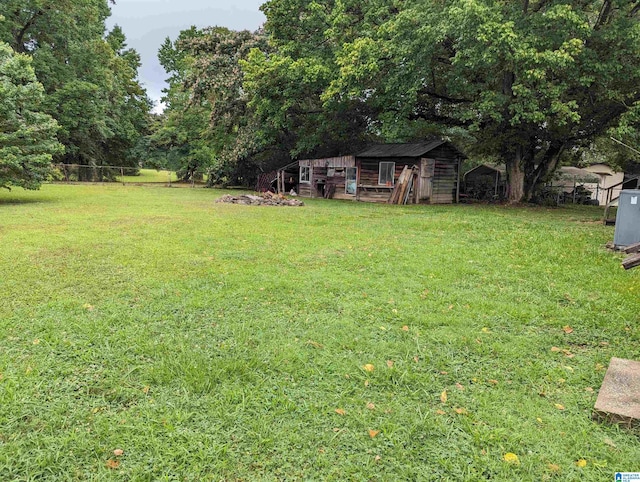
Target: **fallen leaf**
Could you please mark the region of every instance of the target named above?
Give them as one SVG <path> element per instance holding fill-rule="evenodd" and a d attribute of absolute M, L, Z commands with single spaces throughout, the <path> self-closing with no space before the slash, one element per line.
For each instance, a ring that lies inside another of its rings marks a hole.
<path fill-rule="evenodd" d="M 414 362 L 417 363 L 419 362 L 419 358 L 418 356 L 414 356 L 413 359 Z"/>
<path fill-rule="evenodd" d="M 365 387 L 369 387 L 370 383 L 369 380 L 365 380 L 364 385 Z"/>
<path fill-rule="evenodd" d="M 468 414 L 467 410 L 463 408 L 456 408 L 455 411 L 458 414 L 463 415 Z"/>
<path fill-rule="evenodd" d="M 312 340 L 308 340 L 306 343 L 306 344 L 315 348 L 322 349 L 325 347 L 321 344 Z"/>
<path fill-rule="evenodd" d="M 563 331 L 567 334 L 571 334 L 574 330 L 568 325 L 567 325 L 563 327 Z"/>
<path fill-rule="evenodd" d="M 340 432 L 342 430 L 339 428 L 333 428 L 333 431 L 336 433 Z"/>
<path fill-rule="evenodd" d="M 513 453 L 506 453 L 503 457 L 504 461 L 514 464 L 519 464 L 519 459 L 517 455 Z"/>
<path fill-rule="evenodd" d="M 119 467 L 120 463 L 118 460 L 109 459 L 106 463 L 106 467 L 110 469 L 116 469 Z"/>
<path fill-rule="evenodd" d="M 552 353 L 553 352 L 560 352 L 561 350 L 560 348 L 553 346 L 551 348 Z"/>
<path fill-rule="evenodd" d="M 442 403 L 446 403 L 448 398 L 447 391 L 445 390 L 441 393 L 440 398 L 440 399 Z"/>
<path fill-rule="evenodd" d="M 556 464 L 549 463 L 547 466 L 550 471 L 553 472 L 559 472 L 560 470 L 560 466 Z"/>
<path fill-rule="evenodd" d="M 584 459 L 579 459 L 579 460 L 575 462 L 575 465 L 582 468 L 587 466 L 587 461 Z"/>
<path fill-rule="evenodd" d="M 605 444 L 611 447 L 616 448 L 616 446 L 614 442 L 609 438 L 605 438 L 604 441 Z"/>
<path fill-rule="evenodd" d="M 113 453 L 116 457 L 121 456 L 123 455 L 124 451 L 121 449 L 115 449 L 113 452 Z"/>
<path fill-rule="evenodd" d="M 370 410 L 374 410 L 375 408 L 375 404 L 371 402 L 369 402 L 366 404 L 366 408 Z"/>
<path fill-rule="evenodd" d="M 591 387 L 586 387 L 585 390 L 586 391 L 590 393 L 593 393 L 594 391 L 595 390 Z"/>
<path fill-rule="evenodd" d="M 380 455 L 376 455 L 374 459 L 375 462 L 379 462 L 381 460 L 381 456 Z"/>
<path fill-rule="evenodd" d="M 497 380 L 491 379 L 487 381 L 489 382 L 489 383 L 493 385 L 497 385 L 499 382 Z"/>
<path fill-rule="evenodd" d="M 481 333 L 490 333 L 492 332 L 488 329 L 490 328 L 484 327 L 483 327 L 481 331 L 483 332 Z"/>
<path fill-rule="evenodd" d="M 406 325 L 405 324 L 402 328 L 403 331 L 407 332 L 409 331 L 409 327 Z"/>
<path fill-rule="evenodd" d="M 391 360 L 387 360 L 387 362 L 386 362 L 388 367 L 391 368 L 393 367 L 394 363 L 395 362 Z"/>
<path fill-rule="evenodd" d="M 449 374 L 448 373 L 447 371 L 440 371 L 440 374 L 445 375 Z"/>
<path fill-rule="evenodd" d="M 449 305 L 448 309 L 451 310 L 454 308 L 454 305 Z"/>
<path fill-rule="evenodd" d="M 538 417 L 537 419 L 536 417 L 536 421 L 541 424 L 543 423 L 543 420 L 542 419 Z"/>
<path fill-rule="evenodd" d="M 149 386 L 145 386 L 146 387 L 143 387 L 142 391 L 144 392 L 142 393 L 148 394 L 150 390 L 150 387 Z"/>
<path fill-rule="evenodd" d="M 559 410 L 565 410 L 565 407 L 562 405 L 557 403 L 553 405 L 555 406 L 555 408 Z"/>
<path fill-rule="evenodd" d="M 564 349 L 566 350 L 562 350 L 562 351 L 565 355 L 565 356 L 569 358 L 573 358 L 575 355 L 568 350 Z"/>
<path fill-rule="evenodd" d="M 94 308 L 94 306 L 90 304 L 87 303 L 83 305 L 83 308 L 87 309 L 88 311 L 92 311 Z"/>
<path fill-rule="evenodd" d="M 34 345 L 36 345 L 40 343 L 40 340 L 38 339 L 34 339 L 33 342 Z"/>
<path fill-rule="evenodd" d="M 372 439 L 376 437 L 380 432 L 379 430 L 374 430 L 370 429 L 368 432 L 369 435 Z"/>
<path fill-rule="evenodd" d="M 458 390 L 463 391 L 465 390 L 464 386 L 459 383 L 456 383 L 455 385 Z"/>
<path fill-rule="evenodd" d="M 363 367 L 364 370 L 368 372 L 373 372 L 375 368 L 373 364 L 365 364 Z"/>
<path fill-rule="evenodd" d="M 335 412 L 340 415 L 344 416 L 346 413 L 344 409 L 338 408 L 339 409 L 335 409 Z"/>

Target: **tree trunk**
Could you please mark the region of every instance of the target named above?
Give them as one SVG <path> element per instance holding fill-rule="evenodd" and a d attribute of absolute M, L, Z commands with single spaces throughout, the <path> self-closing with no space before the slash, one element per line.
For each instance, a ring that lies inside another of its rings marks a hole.
<path fill-rule="evenodd" d="M 518 146 L 512 158 L 506 158 L 505 165 L 506 165 L 507 185 L 507 199 L 509 203 L 518 203 L 529 199 L 525 199 L 525 173 L 522 158 L 522 149 Z"/>

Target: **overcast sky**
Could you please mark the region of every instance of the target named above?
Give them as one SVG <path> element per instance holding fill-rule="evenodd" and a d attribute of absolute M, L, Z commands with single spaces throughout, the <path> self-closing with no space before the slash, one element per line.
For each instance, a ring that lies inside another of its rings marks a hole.
<path fill-rule="evenodd" d="M 116 0 L 116 4 L 111 6 L 113 15 L 107 20 L 107 29 L 117 25 L 121 26 L 127 38 L 128 46 L 137 50 L 141 56 L 142 62 L 140 77 L 150 97 L 158 104 L 167 74 L 157 60 L 158 50 L 166 37 L 175 40 L 180 31 L 194 25 L 198 27 L 221 26 L 236 30 L 256 30 L 265 22 L 265 16 L 258 10 L 264 0 Z"/>

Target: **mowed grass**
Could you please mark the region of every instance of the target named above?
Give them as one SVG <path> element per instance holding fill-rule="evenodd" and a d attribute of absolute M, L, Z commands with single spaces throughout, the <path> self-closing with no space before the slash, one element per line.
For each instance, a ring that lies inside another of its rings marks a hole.
<path fill-rule="evenodd" d="M 588 207 L 556 209 L 473 206 L 390 206 L 310 199 L 302 209 L 215 204 L 222 191 L 105 185 L 52 185 L 37 192 L 0 192 L 0 480 L 501 480 L 613 480 L 615 471 L 640 471 L 640 431 L 594 421 L 591 412 L 611 356 L 640 359 L 640 269 L 625 272 L 620 266 L 621 256 L 603 248 L 614 232 L 598 222 L 602 210 Z M 503 460 L 507 452 L 518 456 L 517 464 Z"/>
<path fill-rule="evenodd" d="M 117 180 L 120 182 L 131 183 L 163 183 L 167 184 L 170 182 L 177 182 L 178 180 L 176 173 L 172 171 L 148 169 L 140 169 L 139 174 L 134 176 L 117 176 Z"/>

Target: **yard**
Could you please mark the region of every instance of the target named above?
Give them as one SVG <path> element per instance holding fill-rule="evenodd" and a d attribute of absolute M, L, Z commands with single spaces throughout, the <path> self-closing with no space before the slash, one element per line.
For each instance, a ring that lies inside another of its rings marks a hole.
<path fill-rule="evenodd" d="M 0 480 L 525 480 L 613 480 L 616 471 L 640 471 L 640 429 L 626 429 L 592 420 L 592 409 L 610 357 L 640 359 L 640 269 L 625 272 L 620 266 L 621 256 L 603 249 L 614 229 L 600 225 L 601 208 L 586 207 L 552 209 L 491 206 L 393 206 L 307 199 L 301 209 L 214 204 L 223 191 L 113 185 L 48 185 L 38 192 L 0 192 Z"/>

